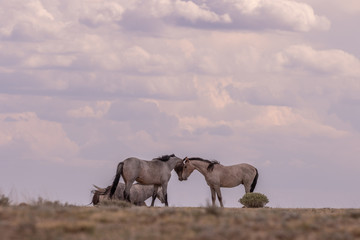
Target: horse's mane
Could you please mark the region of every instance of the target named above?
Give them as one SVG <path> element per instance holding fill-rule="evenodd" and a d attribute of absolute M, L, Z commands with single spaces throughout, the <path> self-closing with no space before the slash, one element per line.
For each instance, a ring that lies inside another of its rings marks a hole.
<path fill-rule="evenodd" d="M 171 157 L 175 157 L 175 155 L 173 154 L 169 155 L 164 155 L 160 157 L 155 158 L 152 160 L 159 160 L 164 162 L 168 161 Z"/>
<path fill-rule="evenodd" d="M 219 164 L 220 164 L 220 162 L 216 160 L 211 161 L 209 160 L 203 159 L 198 157 L 195 157 L 191 158 L 187 158 L 190 160 L 196 160 L 206 162 L 210 164 L 208 165 L 207 169 L 209 172 L 213 171 L 214 165 Z"/>

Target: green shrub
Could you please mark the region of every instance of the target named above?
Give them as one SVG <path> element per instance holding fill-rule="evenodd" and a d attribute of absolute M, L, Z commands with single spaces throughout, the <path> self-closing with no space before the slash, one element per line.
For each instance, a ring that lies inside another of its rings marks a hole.
<path fill-rule="evenodd" d="M 10 201 L 9 198 L 4 195 L 1 194 L 0 197 L 0 206 L 9 206 L 10 205 Z"/>
<path fill-rule="evenodd" d="M 247 193 L 238 201 L 246 207 L 251 208 L 261 208 L 265 206 L 269 201 L 267 197 L 263 194 L 259 193 Z"/>

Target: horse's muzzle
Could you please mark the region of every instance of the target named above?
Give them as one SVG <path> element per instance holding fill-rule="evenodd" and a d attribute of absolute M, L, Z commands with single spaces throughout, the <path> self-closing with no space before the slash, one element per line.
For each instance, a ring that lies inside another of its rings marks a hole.
<path fill-rule="evenodd" d="M 187 180 L 187 178 L 179 177 L 179 181 L 183 181 Z"/>

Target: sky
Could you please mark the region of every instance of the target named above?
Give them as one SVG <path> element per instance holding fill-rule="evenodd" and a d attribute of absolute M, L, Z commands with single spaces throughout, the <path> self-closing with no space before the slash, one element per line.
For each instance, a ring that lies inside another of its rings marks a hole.
<path fill-rule="evenodd" d="M 357 26 L 360 21 L 360 4 L 358 0 L 191 0 L 75 0 L 0 0 L 0 192 L 10 197 L 13 202 L 30 201 L 40 197 L 84 206 L 90 202 L 92 183 L 104 188 L 112 183 L 118 162 L 132 156 L 148 160 L 162 155 L 175 153 L 178 157 L 198 157 L 219 161 L 224 165 L 248 163 L 256 167 L 260 175 L 255 191 L 268 195 L 270 207 L 323 208 L 360 208 L 360 194 L 358 187 L 360 167 L 360 33 Z M 195 171 L 187 181 L 179 182 L 174 171 L 168 187 L 169 206 L 206 206 L 210 201 L 210 190 L 201 174 Z M 243 186 L 222 190 L 225 207 L 242 207 L 238 201 L 245 192 Z"/>

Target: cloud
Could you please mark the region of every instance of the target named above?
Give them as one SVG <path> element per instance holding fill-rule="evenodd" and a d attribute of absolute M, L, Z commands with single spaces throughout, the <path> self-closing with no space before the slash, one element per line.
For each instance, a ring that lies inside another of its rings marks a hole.
<path fill-rule="evenodd" d="M 344 0 L 340 2 L 341 1 L 332 1 L 330 2 L 326 0 L 301 0 L 304 2 L 308 2 L 308 3 L 316 6 L 316 8 L 320 9 L 325 10 L 328 12 L 332 12 L 333 14 L 334 15 L 339 17 L 339 16 L 343 17 L 352 16 L 360 13 L 360 6 L 358 1 L 356 0 Z"/>
<path fill-rule="evenodd" d="M 109 108 L 108 118 L 115 121 L 123 122 L 129 124 L 134 131 L 146 131 L 152 136 L 156 137 L 170 134 L 176 134 L 177 119 L 173 116 L 171 116 L 164 112 L 161 112 L 155 102 L 138 99 L 139 100 L 128 100 L 130 101 L 121 100 L 113 102 L 110 109 Z"/>
<path fill-rule="evenodd" d="M 348 77 L 360 77 L 360 60 L 354 56 L 344 51 L 336 49 L 324 50 L 316 50 L 309 46 L 305 45 L 295 45 L 286 49 L 282 52 L 278 54 L 278 62 L 286 68 L 290 68 L 301 69 L 322 74 L 333 75 Z"/>
<path fill-rule="evenodd" d="M 207 9 L 207 6 L 204 4 L 200 6 L 191 1 L 184 1 L 176 0 L 174 7 L 174 12 L 181 17 L 192 22 L 193 23 L 197 21 L 210 22 L 217 23 L 215 22 L 230 23 L 231 21 L 229 14 L 219 15 Z"/>
<path fill-rule="evenodd" d="M 292 31 L 328 30 L 330 27 L 330 21 L 325 17 L 316 15 L 313 9 L 310 5 L 290 0 L 282 0 L 273 2 L 264 0 L 225 0 L 216 2 L 190 1 L 186 1 L 178 0 L 174 1 L 166 0 L 152 0 L 147 2 L 136 1 L 131 4 L 122 3 L 121 18 L 116 22 L 127 29 L 146 31 L 151 30 L 158 31 L 160 26 L 164 26 L 169 24 L 203 29 L 262 29 L 276 29 Z M 89 22 L 97 22 L 97 14 L 89 14 Z"/>
<path fill-rule="evenodd" d="M 88 1 L 83 5 L 84 7 L 81 12 L 79 18 L 79 22 L 84 24 L 90 27 L 98 27 L 105 24 L 117 23 L 121 21 L 125 10 L 120 4 L 115 1 L 104 1 L 100 2 Z"/>
<path fill-rule="evenodd" d="M 0 19 L 2 23 L 2 27 L 0 27 L 0 38 L 7 40 L 16 41 L 41 41 L 48 38 L 54 37 L 64 26 L 64 25 L 61 21 L 57 21 L 53 15 L 48 11 L 44 7 L 41 1 L 37 0 L 30 0 L 25 3 L 21 1 L 16 0 L 11 2 L 5 1 L 1 1 L 2 8 L 7 10 L 2 12 Z"/>
<path fill-rule="evenodd" d="M 76 109 L 72 109 L 67 112 L 67 113 L 70 117 L 77 118 L 102 118 L 109 110 L 111 106 L 111 102 L 107 101 L 98 101 L 94 107 L 88 106 L 89 105 Z"/>
<path fill-rule="evenodd" d="M 261 131 L 260 129 L 266 130 L 268 129 L 275 130 L 275 129 L 279 130 L 279 128 L 283 129 L 286 135 L 303 136 L 324 136 L 332 138 L 340 138 L 346 136 L 348 132 L 341 130 L 339 130 L 334 127 L 322 122 L 316 115 L 316 114 L 309 111 L 303 111 L 288 107 L 280 106 L 268 106 L 259 108 L 258 116 L 251 120 L 246 123 L 246 125 L 254 126 L 253 130 L 257 129 Z"/>
<path fill-rule="evenodd" d="M 225 107 L 233 102 L 233 101 L 226 89 L 226 88 L 232 81 L 232 79 L 226 79 L 228 78 L 212 80 L 206 79 L 198 79 L 196 76 L 194 79 L 194 86 L 197 90 L 198 94 L 200 98 L 204 98 L 214 106 L 215 108 L 220 109 Z"/>
<path fill-rule="evenodd" d="M 177 0 L 173 1 L 169 0 L 151 0 L 153 1 L 148 1 L 144 4 L 140 1 L 137 7 L 145 11 L 146 10 L 148 14 L 156 18 L 161 18 L 166 19 L 177 20 L 175 19 L 182 20 L 180 19 L 187 21 L 191 23 L 206 22 L 214 23 L 218 22 L 227 23 L 231 22 L 230 16 L 226 14 L 220 15 L 210 10 L 206 4 L 199 5 L 191 1 L 187 1 Z"/>
<path fill-rule="evenodd" d="M 251 27 L 251 22 L 255 22 L 254 26 L 258 26 L 272 28 L 307 32 L 313 29 L 318 30 L 328 30 L 330 27 L 330 21 L 325 17 L 316 15 L 312 7 L 304 3 L 288 0 L 269 1 L 265 0 L 226 0 L 226 2 L 235 7 L 239 11 L 240 15 L 237 22 L 239 25 L 244 18 Z"/>
<path fill-rule="evenodd" d="M 21 113 L 16 113 L 0 114 L 0 146 L 4 152 L 8 149 L 15 149 L 19 148 L 23 151 L 22 153 L 14 152 L 9 153 L 9 157 L 14 154 L 16 155 L 20 155 L 24 158 L 32 157 L 30 158 L 36 158 L 47 161 L 58 161 L 65 162 L 77 155 L 79 148 L 73 141 L 68 138 L 60 123 L 39 119 L 35 112 L 25 112 Z"/>

